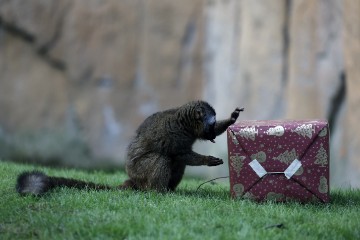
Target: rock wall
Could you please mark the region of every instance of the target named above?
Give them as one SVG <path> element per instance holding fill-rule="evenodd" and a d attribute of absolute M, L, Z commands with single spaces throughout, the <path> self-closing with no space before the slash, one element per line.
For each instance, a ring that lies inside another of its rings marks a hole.
<path fill-rule="evenodd" d="M 201 19 L 201 8 L 193 5 L 193 1 L 182 1 L 185 5 L 179 9 L 178 4 L 160 0 L 152 1 L 82 1 L 0 1 L 0 19 L 1 23 L 0 36 L 0 85 L 0 111 L 4 113 L 0 118 L 0 125 L 5 146 L 14 148 L 16 159 L 30 161 L 40 161 L 47 164 L 63 164 L 84 167 L 121 165 L 126 147 L 135 129 L 145 117 L 156 111 L 182 104 L 190 99 L 200 98 L 203 84 L 201 69 L 201 50 L 199 46 L 201 37 L 199 26 Z M 61 157 L 61 147 L 45 149 L 40 143 L 48 141 L 64 143 L 63 150 L 74 142 L 81 146 L 81 151 L 74 158 L 72 152 Z M 35 139 L 25 151 L 18 143 L 29 138 Z M 13 153 L 4 150 L 3 158 L 14 159 Z M 44 151 L 49 153 L 42 156 Z"/>
<path fill-rule="evenodd" d="M 334 160 L 342 160 L 341 169 L 343 171 L 338 173 L 339 177 L 345 179 L 348 186 L 360 186 L 360 161 L 358 156 L 360 156 L 360 129 L 358 125 L 360 113 L 359 102 L 360 104 L 360 97 L 359 93 L 360 85 L 360 25 L 358 24 L 360 21 L 360 2 L 358 1 L 345 0 L 343 9 L 344 15 L 344 54 L 345 62 L 346 84 L 346 94 L 345 115 L 342 122 L 338 123 L 343 131 L 338 135 L 341 135 L 341 140 L 338 154 L 339 158 Z"/>
<path fill-rule="evenodd" d="M 0 113 L 0 157 L 11 160 L 81 167 L 117 167 L 122 165 L 127 144 L 139 123 L 152 112 L 183 104 L 189 100 L 201 98 L 209 101 L 215 107 L 219 119 L 227 117 L 236 105 L 245 107 L 246 111 L 241 115 L 242 119 L 308 118 L 325 118 L 329 120 L 332 134 L 331 142 L 332 156 L 331 174 L 333 186 L 360 187 L 360 163 L 356 156 L 359 156 L 360 136 L 356 126 L 360 113 L 357 107 L 360 75 L 359 68 L 360 54 L 360 3 L 350 0 L 283 0 L 263 1 L 241 0 L 189 0 L 177 1 L 155 0 L 112 0 L 100 1 L 92 0 L 64 1 L 48 0 L 25 1 L 15 0 L 0 0 Z M 222 135 L 214 146 L 210 143 L 197 143 L 196 149 L 205 154 L 212 154 L 226 158 L 226 139 Z M 212 177 L 227 175 L 227 164 L 217 168 L 189 168 L 188 173 L 205 175 Z"/>

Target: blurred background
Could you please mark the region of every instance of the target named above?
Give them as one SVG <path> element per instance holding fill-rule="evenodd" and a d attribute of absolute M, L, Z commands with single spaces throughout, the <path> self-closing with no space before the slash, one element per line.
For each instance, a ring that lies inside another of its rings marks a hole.
<path fill-rule="evenodd" d="M 124 164 L 126 148 L 138 125 L 149 115 L 157 111 L 178 106 L 195 99 L 202 99 L 211 103 L 217 112 L 217 119 L 227 118 L 237 105 L 246 109 L 239 119 L 298 119 L 321 118 L 329 120 L 331 132 L 331 186 L 347 188 L 360 186 L 360 0 L 183 0 L 179 1 L 161 0 L 34 0 L 30 1 L 14 0 L 0 0 L 0 159 L 5 160 L 54 166 L 117 170 Z M 227 147 L 225 134 L 216 139 L 216 145 L 209 142 L 197 143 L 195 147 L 197 152 L 214 155 L 227 160 Z M 187 174 L 208 178 L 228 175 L 228 165 L 224 165 L 215 168 L 201 167 L 188 167 Z"/>

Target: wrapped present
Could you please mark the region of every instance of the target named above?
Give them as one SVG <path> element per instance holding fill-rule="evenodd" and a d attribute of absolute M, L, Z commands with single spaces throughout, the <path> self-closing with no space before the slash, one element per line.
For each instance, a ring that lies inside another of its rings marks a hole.
<path fill-rule="evenodd" d="M 229 159 L 230 183 L 232 197 L 237 198 L 248 198 L 259 201 L 268 200 L 282 201 L 293 200 L 304 202 L 316 201 L 325 202 L 329 202 L 329 132 L 328 123 L 323 120 L 272 120 L 268 121 L 241 121 L 227 128 Z"/>

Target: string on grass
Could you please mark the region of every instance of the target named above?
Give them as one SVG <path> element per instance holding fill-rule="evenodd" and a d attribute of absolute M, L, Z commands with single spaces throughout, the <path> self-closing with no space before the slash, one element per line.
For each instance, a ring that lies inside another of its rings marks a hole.
<path fill-rule="evenodd" d="M 206 181 L 202 183 L 197 187 L 196 192 L 200 189 L 201 186 L 207 183 L 220 179 L 229 178 L 229 176 L 222 176 L 224 177 L 219 177 Z"/>

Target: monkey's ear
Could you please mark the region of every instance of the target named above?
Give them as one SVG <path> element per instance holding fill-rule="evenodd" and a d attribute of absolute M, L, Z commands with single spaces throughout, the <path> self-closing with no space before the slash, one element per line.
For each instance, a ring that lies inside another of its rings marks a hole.
<path fill-rule="evenodd" d="M 204 115 L 203 110 L 202 108 L 196 108 L 195 115 L 195 119 L 198 120 L 202 119 Z"/>

